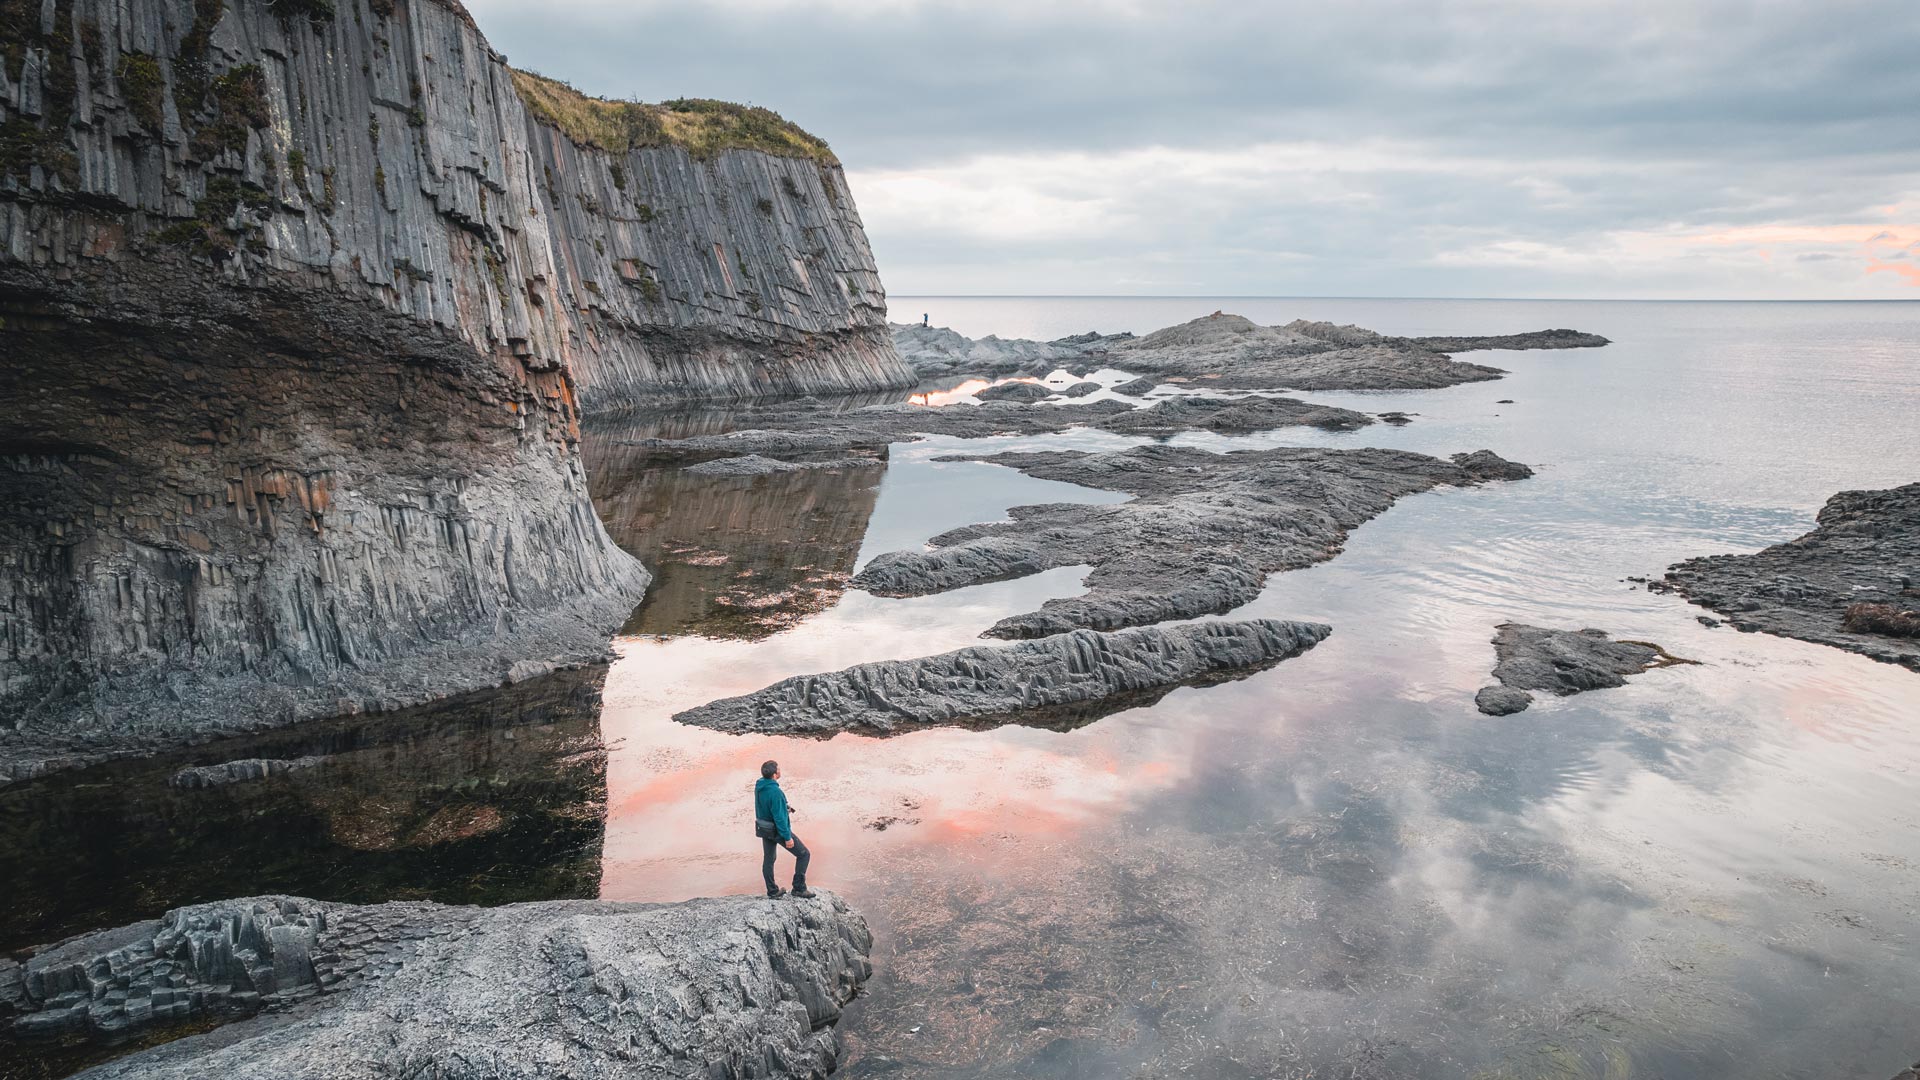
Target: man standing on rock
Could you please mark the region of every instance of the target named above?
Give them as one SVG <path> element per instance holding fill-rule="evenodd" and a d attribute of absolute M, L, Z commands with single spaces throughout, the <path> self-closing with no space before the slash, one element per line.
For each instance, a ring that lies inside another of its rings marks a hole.
<path fill-rule="evenodd" d="M 774 873 L 777 848 L 786 847 L 795 859 L 792 895 L 798 898 L 809 898 L 815 895 L 806 886 L 806 873 L 810 859 L 810 851 L 791 831 L 788 802 L 777 781 L 781 774 L 777 761 L 768 760 L 761 766 L 761 776 L 755 787 L 756 834 L 763 843 L 763 876 L 768 896 L 775 899 L 787 893 L 776 885 Z"/>

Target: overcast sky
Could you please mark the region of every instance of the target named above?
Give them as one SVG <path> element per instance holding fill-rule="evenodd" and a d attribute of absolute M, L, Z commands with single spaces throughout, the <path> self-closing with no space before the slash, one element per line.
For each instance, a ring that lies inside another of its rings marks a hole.
<path fill-rule="evenodd" d="M 865 0 L 467 0 L 493 45 L 513 62 L 607 97 L 715 97 L 769 106 L 829 141 L 845 165 L 890 293 L 1849 298 L 1920 298 L 1920 0 L 1687 2 L 1365 0 L 1338 4 Z"/>

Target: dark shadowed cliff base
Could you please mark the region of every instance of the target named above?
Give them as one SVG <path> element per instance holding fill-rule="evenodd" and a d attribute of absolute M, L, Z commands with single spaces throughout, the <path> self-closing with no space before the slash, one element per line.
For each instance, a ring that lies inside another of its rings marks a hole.
<path fill-rule="evenodd" d="M 0 97 L 0 389 L 17 407 L 0 447 L 0 781 L 141 746 L 346 712 L 385 710 L 595 659 L 642 594 L 648 574 L 608 538 L 590 502 L 577 446 L 581 409 L 652 400 L 869 389 L 910 384 L 883 322 L 884 296 L 840 167 L 825 146 L 768 111 L 699 100 L 652 107 L 600 102 L 510 71 L 457 4 L 410 0 L 288 6 L 257 0 L 63 0 L 8 9 Z"/>

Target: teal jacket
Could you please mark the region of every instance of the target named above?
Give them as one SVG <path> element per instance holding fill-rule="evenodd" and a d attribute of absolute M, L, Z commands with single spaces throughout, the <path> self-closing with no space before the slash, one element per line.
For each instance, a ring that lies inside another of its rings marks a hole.
<path fill-rule="evenodd" d="M 790 841 L 792 837 L 787 800 L 777 781 L 763 776 L 757 780 L 755 790 L 755 815 L 758 820 L 772 821 L 777 828 L 781 842 Z"/>

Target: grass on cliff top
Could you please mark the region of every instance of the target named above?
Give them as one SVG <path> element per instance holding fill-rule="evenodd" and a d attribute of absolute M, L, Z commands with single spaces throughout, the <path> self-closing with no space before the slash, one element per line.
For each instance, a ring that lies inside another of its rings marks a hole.
<path fill-rule="evenodd" d="M 705 161 L 728 149 L 754 150 L 779 156 L 811 159 L 829 165 L 838 161 L 825 143 L 769 109 L 704 99 L 681 99 L 655 104 L 588 97 L 564 82 L 516 69 L 511 74 L 521 99 L 538 116 L 575 141 L 615 152 L 644 147 L 672 145 L 684 148 L 694 157 Z"/>

